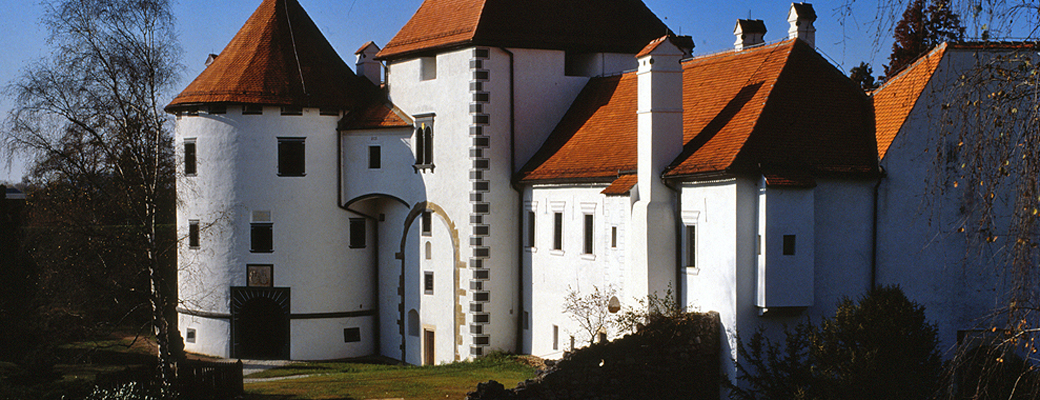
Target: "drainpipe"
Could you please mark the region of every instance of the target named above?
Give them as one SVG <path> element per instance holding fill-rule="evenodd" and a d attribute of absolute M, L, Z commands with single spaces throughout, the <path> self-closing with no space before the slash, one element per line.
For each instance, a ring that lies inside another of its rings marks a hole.
<path fill-rule="evenodd" d="M 877 286 L 878 233 L 879 192 L 879 188 L 885 176 L 885 170 L 879 165 L 879 175 L 873 189 L 872 246 L 870 272 L 870 290 L 873 291 Z"/>
<path fill-rule="evenodd" d="M 516 330 L 515 353 L 523 354 L 524 325 L 525 321 L 524 290 L 524 220 L 523 191 L 519 182 L 511 178 L 512 182 L 511 187 L 516 191 L 518 196 L 517 219 L 517 271 L 518 305 Z M 516 171 L 515 101 L 515 72 L 514 53 L 503 47 L 498 48 L 509 56 L 509 86 L 510 94 L 509 98 L 510 116 L 510 176 L 514 175 Z"/>
<path fill-rule="evenodd" d="M 686 306 L 685 301 L 685 293 L 683 289 L 684 268 L 682 254 L 686 243 L 682 240 L 684 225 L 682 220 L 681 187 L 661 178 L 665 185 L 673 191 L 675 200 L 673 206 L 676 217 L 675 222 L 676 238 L 678 242 L 675 249 L 675 287 L 676 305 L 685 310 Z"/>
<path fill-rule="evenodd" d="M 375 311 L 374 320 L 374 325 L 376 333 L 374 336 L 374 347 L 377 354 L 381 353 L 381 326 L 380 322 L 379 279 L 379 219 L 352 209 L 344 205 L 342 197 L 343 185 L 342 181 L 343 170 L 342 136 L 337 128 L 337 206 L 342 209 L 349 212 L 363 217 L 373 222 L 373 227 L 375 235 L 373 255 L 374 287 L 376 288 L 375 299 L 373 306 Z"/>

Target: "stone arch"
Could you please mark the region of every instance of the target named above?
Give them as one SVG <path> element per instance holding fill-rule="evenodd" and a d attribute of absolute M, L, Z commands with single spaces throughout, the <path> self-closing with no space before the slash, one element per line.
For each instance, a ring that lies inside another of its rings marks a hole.
<path fill-rule="evenodd" d="M 426 201 L 415 204 L 405 219 L 399 250 L 399 259 L 401 264 L 399 289 L 400 297 L 400 322 L 403 329 L 407 322 L 404 305 L 407 294 L 404 278 L 407 272 L 406 251 L 408 232 L 412 225 L 425 211 L 429 211 L 443 221 L 448 229 L 452 246 L 454 266 L 453 273 L 453 289 L 452 296 L 454 300 L 453 314 L 454 320 L 452 324 L 454 339 L 453 352 L 455 361 L 460 361 L 458 346 L 462 344 L 461 328 L 465 322 L 465 317 L 462 312 L 462 304 L 459 296 L 461 269 L 465 267 L 465 263 L 460 260 L 460 245 L 458 229 L 442 206 L 432 202 Z M 407 358 L 407 334 L 401 334 L 402 361 Z"/>

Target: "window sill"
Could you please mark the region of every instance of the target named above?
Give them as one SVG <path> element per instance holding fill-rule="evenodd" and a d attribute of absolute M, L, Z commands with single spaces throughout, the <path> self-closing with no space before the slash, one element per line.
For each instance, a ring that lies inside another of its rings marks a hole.
<path fill-rule="evenodd" d="M 582 260 L 595 261 L 596 259 L 596 255 L 594 254 L 586 253 L 582 253 L 580 257 Z"/>
<path fill-rule="evenodd" d="M 525 251 L 531 253 L 537 253 L 537 247 L 530 246 L 525 248 Z"/>
<path fill-rule="evenodd" d="M 433 173 L 435 166 L 434 164 L 415 164 L 414 163 L 413 168 L 416 172 L 428 170 Z"/>
<path fill-rule="evenodd" d="M 554 250 L 550 250 L 549 254 L 552 255 L 558 256 L 562 256 L 566 254 L 565 253 L 563 250 L 555 249 Z"/>
<path fill-rule="evenodd" d="M 250 250 L 251 253 L 257 253 L 266 254 L 273 253 L 273 250 Z"/>
<path fill-rule="evenodd" d="M 685 269 L 686 275 L 697 276 L 700 272 L 700 268 L 694 267 L 685 267 Z"/>
<path fill-rule="evenodd" d="M 307 175 L 305 174 L 277 174 L 277 176 L 282 177 L 304 177 Z"/>

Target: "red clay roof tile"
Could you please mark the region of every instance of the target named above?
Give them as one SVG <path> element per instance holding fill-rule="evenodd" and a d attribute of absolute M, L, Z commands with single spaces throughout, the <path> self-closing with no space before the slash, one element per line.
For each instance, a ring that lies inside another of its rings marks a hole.
<path fill-rule="evenodd" d="M 671 32 L 640 0 L 616 0 L 597 2 L 595 7 L 588 7 L 585 0 L 425 0 L 414 15 L 377 56 L 382 59 L 395 59 L 418 53 L 466 45 L 492 46 L 602 52 L 635 53 L 650 41 Z"/>
<path fill-rule="evenodd" d="M 338 55 L 296 0 L 264 0 L 215 61 L 211 64 L 167 106 L 167 110 L 198 103 L 238 103 L 282 105 L 312 107 L 330 107 L 351 108 L 376 91 L 374 85 L 356 76 Z"/>
<path fill-rule="evenodd" d="M 868 99 L 856 86 L 806 44 L 795 39 L 738 52 L 725 52 L 683 62 L 684 149 L 665 174 L 672 177 L 719 172 L 740 172 L 795 168 L 816 174 L 845 173 L 872 173 L 878 169 L 871 111 Z M 591 79 L 539 152 L 519 172 L 523 181 L 575 180 L 594 180 L 612 181 L 618 172 L 636 169 L 637 99 L 637 78 L 633 72 L 621 76 Z"/>
<path fill-rule="evenodd" d="M 341 123 L 339 127 L 340 130 L 372 129 L 409 127 L 413 126 L 413 122 L 409 116 L 401 110 L 391 104 L 381 103 L 377 102 L 357 111 L 348 114 Z"/>
<path fill-rule="evenodd" d="M 872 97 L 876 120 L 876 134 L 879 159 L 883 159 L 892 143 L 905 122 L 927 84 L 931 79 L 948 46 L 944 44 L 934 49 L 904 69 L 894 77 L 888 80 L 883 86 L 872 93 Z"/>
<path fill-rule="evenodd" d="M 610 186 L 601 191 L 601 194 L 608 195 L 627 195 L 638 182 L 638 176 L 635 174 L 629 174 L 627 175 L 622 175 L 613 181 Z"/>

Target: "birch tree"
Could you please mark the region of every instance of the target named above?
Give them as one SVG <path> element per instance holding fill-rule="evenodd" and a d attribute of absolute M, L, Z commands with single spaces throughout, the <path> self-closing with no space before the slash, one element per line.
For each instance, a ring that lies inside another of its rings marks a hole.
<path fill-rule="evenodd" d="M 37 186 L 49 189 L 39 199 L 50 205 L 54 224 L 83 243 L 98 244 L 120 251 L 147 277 L 149 318 L 158 346 L 158 375 L 167 386 L 172 380 L 171 366 L 177 351 L 171 347 L 171 325 L 167 311 L 175 305 L 174 276 L 160 260 L 172 247 L 163 243 L 160 227 L 164 215 L 172 215 L 174 174 L 171 123 L 162 108 L 176 81 L 180 54 L 170 4 L 167 0 L 49 0 L 43 22 L 49 30 L 50 56 L 32 64 L 6 90 L 14 99 L 16 106 L 6 121 L 2 137 L 7 151 L 20 153 L 30 161 L 30 177 Z M 33 254 L 37 258 L 46 258 L 51 254 Z"/>

